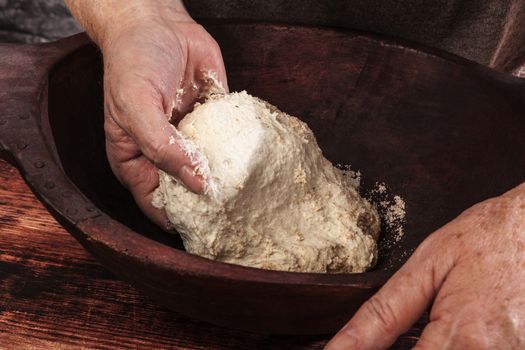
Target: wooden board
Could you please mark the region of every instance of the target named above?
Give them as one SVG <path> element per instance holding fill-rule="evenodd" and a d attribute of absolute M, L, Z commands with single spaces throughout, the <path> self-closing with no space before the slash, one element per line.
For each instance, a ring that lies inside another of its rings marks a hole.
<path fill-rule="evenodd" d="M 126 283 L 117 279 L 87 253 L 52 217 L 34 197 L 16 169 L 0 159 L 0 349 L 80 349 L 152 348 L 159 349 L 321 349 L 331 336 L 276 336 L 250 333 L 223 328 L 192 320 L 157 305 Z M 424 320 L 420 322 L 394 344 L 393 349 L 409 349 L 414 345 Z"/>

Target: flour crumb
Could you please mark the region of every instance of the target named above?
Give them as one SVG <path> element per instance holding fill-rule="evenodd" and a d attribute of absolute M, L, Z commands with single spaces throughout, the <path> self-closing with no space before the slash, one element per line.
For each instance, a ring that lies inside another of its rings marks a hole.
<path fill-rule="evenodd" d="M 202 70 L 201 73 L 202 75 L 203 85 L 200 92 L 198 97 L 206 99 L 215 94 L 225 94 L 226 90 L 222 84 L 218 79 L 217 72 L 209 70 Z"/>
<path fill-rule="evenodd" d="M 525 78 L 525 65 L 519 67 L 512 72 L 512 76 L 513 75 L 520 78 Z"/>
<path fill-rule="evenodd" d="M 395 240 L 398 241 L 403 237 L 404 233 L 404 229 L 403 225 L 405 220 L 406 211 L 405 213 L 405 202 L 400 196 L 396 195 L 394 198 L 394 203 L 388 206 L 385 217 L 386 222 L 393 230 L 396 233 Z"/>
<path fill-rule="evenodd" d="M 294 183 L 301 184 L 305 184 L 307 183 L 306 178 L 306 173 L 304 169 L 300 167 L 299 167 L 294 170 Z"/>
<path fill-rule="evenodd" d="M 175 102 L 177 106 L 181 104 L 182 102 L 182 98 L 185 92 L 183 88 L 180 88 L 176 90 L 175 101 Z"/>
<path fill-rule="evenodd" d="M 404 228 L 406 221 L 406 204 L 402 196 L 389 194 L 387 186 L 384 182 L 376 182 L 374 187 L 366 197 L 369 201 L 373 203 L 379 213 L 385 227 L 389 231 L 393 233 L 393 240 L 398 243 L 403 237 L 405 233 Z"/>
<path fill-rule="evenodd" d="M 351 169 L 351 165 L 347 164 L 337 164 L 337 166 L 341 171 L 345 180 L 346 184 L 351 186 L 357 190 L 359 190 L 360 186 L 361 186 L 362 174 L 359 170 L 355 171 Z"/>

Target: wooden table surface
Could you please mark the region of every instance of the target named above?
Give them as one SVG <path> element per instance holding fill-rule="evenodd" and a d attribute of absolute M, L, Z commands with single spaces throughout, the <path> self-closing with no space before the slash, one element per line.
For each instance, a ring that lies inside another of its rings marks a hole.
<path fill-rule="evenodd" d="M 35 198 L 15 167 L 0 159 L 0 349 L 113 349 L 117 348 L 188 349 L 322 349 L 331 336 L 281 336 L 257 334 L 223 328 L 192 320 L 155 304 L 128 284 L 115 277 L 96 261 L 64 230 Z M 391 348 L 396 349 L 408 349 L 414 345 L 423 323 L 421 320 Z"/>

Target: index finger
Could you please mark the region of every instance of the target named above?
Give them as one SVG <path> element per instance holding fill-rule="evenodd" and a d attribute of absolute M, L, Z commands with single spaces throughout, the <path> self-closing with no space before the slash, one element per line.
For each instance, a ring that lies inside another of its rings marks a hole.
<path fill-rule="evenodd" d="M 440 287 L 453 264 L 452 257 L 442 256 L 440 261 L 429 247 L 432 243 L 430 236 L 414 253 L 404 266 L 370 299 L 363 305 L 354 316 L 336 335 L 326 346 L 325 350 L 353 349 L 385 349 L 393 343 L 399 335 L 407 331 L 426 309 L 434 297 L 436 292 Z"/>

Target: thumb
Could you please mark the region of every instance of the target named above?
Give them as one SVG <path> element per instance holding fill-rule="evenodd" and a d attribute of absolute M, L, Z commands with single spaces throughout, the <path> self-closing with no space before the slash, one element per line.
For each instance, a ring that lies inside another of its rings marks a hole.
<path fill-rule="evenodd" d="M 326 346 L 324 350 L 357 349 L 386 349 L 396 340 L 398 336 L 407 331 L 426 309 L 440 287 L 452 265 L 453 258 L 437 256 L 435 246 L 431 247 L 436 239 L 436 235 L 432 235 L 425 240 L 401 269 L 371 298 L 360 308 L 354 316 L 336 335 Z"/>

